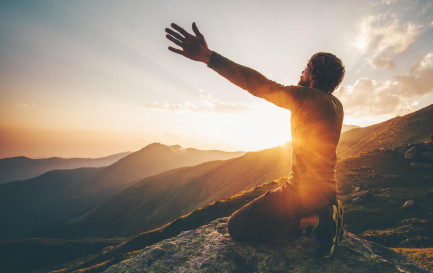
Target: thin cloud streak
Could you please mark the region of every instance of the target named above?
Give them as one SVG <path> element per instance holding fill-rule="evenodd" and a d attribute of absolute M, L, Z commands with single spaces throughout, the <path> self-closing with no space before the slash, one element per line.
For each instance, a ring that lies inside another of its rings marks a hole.
<path fill-rule="evenodd" d="M 217 99 L 212 97 L 211 94 L 207 93 L 203 91 L 200 91 L 200 98 L 199 103 L 194 103 L 188 100 L 183 103 L 177 104 L 161 103 L 145 104 L 145 107 L 150 109 L 163 110 L 174 112 L 217 112 L 228 113 L 239 112 L 252 111 L 256 109 L 252 105 L 245 103 L 238 103 L 221 101 Z"/>

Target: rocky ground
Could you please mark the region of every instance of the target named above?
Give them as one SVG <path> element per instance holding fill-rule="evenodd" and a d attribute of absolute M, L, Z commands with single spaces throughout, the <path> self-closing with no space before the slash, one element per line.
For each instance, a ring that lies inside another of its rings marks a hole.
<path fill-rule="evenodd" d="M 232 241 L 227 232 L 227 218 L 220 218 L 206 225 L 194 230 L 183 232 L 177 236 L 147 247 L 132 257 L 108 268 L 105 272 L 220 272 L 369 272 L 432 272 L 411 262 L 399 253 L 346 232 L 342 244 L 338 249 L 332 259 L 326 260 L 315 256 L 314 251 L 317 246 L 316 239 L 306 236 L 271 243 L 254 245 Z"/>

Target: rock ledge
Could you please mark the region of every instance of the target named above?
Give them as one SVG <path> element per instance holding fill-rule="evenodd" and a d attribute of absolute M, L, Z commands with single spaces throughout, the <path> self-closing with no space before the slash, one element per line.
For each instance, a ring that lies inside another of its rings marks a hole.
<path fill-rule="evenodd" d="M 227 218 L 221 218 L 197 229 L 183 232 L 177 236 L 145 248 L 138 255 L 110 267 L 104 272 L 369 272 L 432 272 L 411 262 L 401 255 L 387 248 L 358 237 L 353 234 L 346 232 L 342 244 L 337 250 L 333 258 L 329 260 L 325 260 L 314 255 L 314 251 L 317 246 L 315 239 L 306 236 L 265 244 L 251 244 L 234 242 L 227 233 Z"/>

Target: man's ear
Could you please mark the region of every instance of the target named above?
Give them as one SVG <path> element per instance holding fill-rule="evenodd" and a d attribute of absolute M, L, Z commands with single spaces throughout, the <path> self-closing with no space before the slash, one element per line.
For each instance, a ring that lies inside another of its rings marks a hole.
<path fill-rule="evenodd" d="M 315 84 L 315 80 L 317 77 L 317 75 L 314 75 L 310 73 L 309 76 L 309 84 L 310 82 L 309 87 L 312 88 L 313 88 Z"/>
<path fill-rule="evenodd" d="M 310 72 L 311 80 L 313 80 L 317 79 L 319 75 L 319 71 L 316 69 L 312 69 Z"/>
<path fill-rule="evenodd" d="M 315 85 L 315 81 L 310 78 L 310 82 L 309 86 L 310 88 L 314 88 Z"/>
<path fill-rule="evenodd" d="M 311 88 L 315 86 L 316 79 L 318 78 L 319 74 L 317 69 L 313 69 L 310 71 L 309 78 L 310 82 L 310 86 Z"/>

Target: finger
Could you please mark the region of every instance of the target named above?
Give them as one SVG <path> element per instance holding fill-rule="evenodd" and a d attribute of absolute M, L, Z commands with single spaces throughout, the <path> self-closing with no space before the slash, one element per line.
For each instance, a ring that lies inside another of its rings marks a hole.
<path fill-rule="evenodd" d="M 190 34 L 181 27 L 174 23 L 172 23 L 171 26 L 172 27 L 176 30 L 180 32 L 180 33 L 186 37 L 190 36 Z"/>
<path fill-rule="evenodd" d="M 183 55 L 183 51 L 182 50 L 171 47 L 168 47 L 169 50 L 178 54 Z"/>
<path fill-rule="evenodd" d="M 192 25 L 192 28 L 195 34 L 200 37 L 203 38 L 203 35 L 202 35 L 197 27 L 195 21 Z"/>
<path fill-rule="evenodd" d="M 171 36 L 172 35 L 167 34 L 166 37 L 168 39 L 177 45 L 181 47 L 183 47 L 183 43 L 180 41 Z"/>
<path fill-rule="evenodd" d="M 168 28 L 166 28 L 165 31 L 179 40 L 183 42 L 185 38 L 181 35 L 174 31 Z"/>

